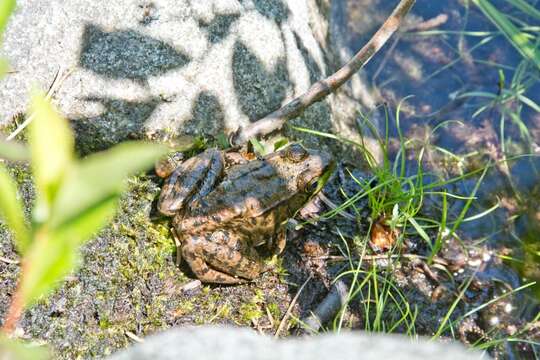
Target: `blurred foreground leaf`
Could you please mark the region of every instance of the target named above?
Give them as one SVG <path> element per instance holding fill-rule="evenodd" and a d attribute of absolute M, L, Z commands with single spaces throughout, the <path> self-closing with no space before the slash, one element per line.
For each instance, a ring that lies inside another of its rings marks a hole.
<path fill-rule="evenodd" d="M 9 16 L 15 8 L 15 0 L 0 0 L 0 45 L 2 42 L 2 35 L 8 20 Z M 8 64 L 4 59 L 0 59 L 0 78 L 7 72 L 8 68 Z"/>
<path fill-rule="evenodd" d="M 8 18 L 15 8 L 16 4 L 15 0 L 1 0 L 0 3 L 0 43 L 2 39 L 1 36 L 3 32 L 8 21 Z"/>
<path fill-rule="evenodd" d="M 50 358 L 49 352 L 45 348 L 41 347 L 31 347 L 20 342 L 4 338 L 0 336 L 0 360 L 45 360 Z"/>
<path fill-rule="evenodd" d="M 119 196 L 123 190 L 125 177 L 150 168 L 158 158 L 167 153 L 167 148 L 155 144 L 139 142 L 127 142 L 116 146 L 107 151 L 91 155 L 84 159 L 69 171 L 55 202 L 50 223 L 54 228 L 63 226 L 82 214 L 114 196 Z"/>
<path fill-rule="evenodd" d="M 0 78 L 2 78 L 4 74 L 8 71 L 9 66 L 6 60 L 1 58 L 0 59 Z"/>
<path fill-rule="evenodd" d="M 72 244 L 64 237 L 58 237 L 48 231 L 45 228 L 36 233 L 32 245 L 25 255 L 23 262 L 23 272 L 18 291 L 23 303 L 23 307 L 28 307 L 34 303 L 43 295 L 60 285 L 60 281 L 76 268 L 78 257 L 78 248 Z"/>
<path fill-rule="evenodd" d="M 28 149 L 24 145 L 14 142 L 7 142 L 0 139 L 0 158 L 15 161 L 24 161 L 29 159 L 30 155 Z"/>
<path fill-rule="evenodd" d="M 31 109 L 34 119 L 29 126 L 29 134 L 28 139 L 30 147 L 32 162 L 32 167 L 38 194 L 38 202 L 37 206 L 38 212 L 34 218 L 39 222 L 44 221 L 65 173 L 69 170 L 73 159 L 74 145 L 74 139 L 67 121 L 60 116 L 42 94 L 34 94 L 32 98 Z"/>
<path fill-rule="evenodd" d="M 130 175 L 147 169 L 152 166 L 157 159 L 166 153 L 166 148 L 152 144 L 137 142 L 121 144 L 105 152 L 94 154 L 73 165 L 67 173 L 52 207 L 50 219 L 37 230 L 33 245 L 24 258 L 25 270 L 22 277 L 20 290 L 22 299 L 27 307 L 38 298 L 57 286 L 60 280 L 75 269 L 79 261 L 79 247 L 108 222 L 114 214 L 120 196 L 125 187 L 125 179 Z"/>
<path fill-rule="evenodd" d="M 80 160 L 74 159 L 74 140 L 67 121 L 60 116 L 42 95 L 35 95 L 32 100 L 32 108 L 34 120 L 30 125 L 29 141 L 33 173 L 35 178 L 38 203 L 34 208 L 31 238 L 26 230 L 21 204 L 17 201 L 15 185 L 5 170 L 0 168 L 0 210 L 12 230 L 16 233 L 20 247 L 24 254 L 22 261 L 22 272 L 18 294 L 23 308 L 28 306 L 60 284 L 62 279 L 76 268 L 79 262 L 79 249 L 82 244 L 101 229 L 114 214 L 127 177 L 150 168 L 158 158 L 167 153 L 167 148 L 161 145 L 139 142 L 123 143 L 103 152 L 94 154 Z M 5 148 L 12 152 L 16 149 L 10 144 Z M 3 149 L 0 142 L 0 154 Z"/>
<path fill-rule="evenodd" d="M 29 233 L 24 220 L 23 208 L 20 200 L 18 199 L 16 186 L 3 164 L 0 164 L 0 215 L 5 221 L 15 235 L 17 245 L 22 254 L 26 248 L 28 248 L 30 241 Z"/>

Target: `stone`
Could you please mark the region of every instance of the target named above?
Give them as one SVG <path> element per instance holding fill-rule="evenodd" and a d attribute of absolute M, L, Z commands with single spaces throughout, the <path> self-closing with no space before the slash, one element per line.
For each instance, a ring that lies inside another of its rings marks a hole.
<path fill-rule="evenodd" d="M 229 133 L 262 117 L 308 89 L 311 84 L 334 71 L 339 65 L 328 38 L 330 8 L 326 1 L 304 0 L 223 0 L 95 1 L 29 0 L 20 3 L 7 28 L 2 53 L 10 62 L 11 72 L 0 82 L 0 118 L 4 123 L 27 107 L 30 88 L 37 87 L 47 91 L 58 71 L 71 73 L 60 85 L 53 99 L 61 111 L 71 122 L 77 134 L 79 152 L 83 154 L 107 148 L 121 141 L 134 138 L 161 138 L 187 134 L 209 138 Z M 325 132 L 356 133 L 355 113 L 360 107 L 358 100 L 338 93 L 308 109 L 303 116 L 292 122 L 296 125 Z M 300 132 L 286 131 L 287 136 L 304 139 L 312 147 L 323 147 L 329 142 Z"/>
<path fill-rule="evenodd" d="M 112 355 L 108 360 L 136 360 L 140 359 L 167 360 L 179 359 L 202 360 L 270 360 L 274 359 L 287 360 L 308 360 L 353 359 L 372 360 L 397 358 L 401 360 L 426 359 L 450 360 L 457 359 L 483 359 L 488 358 L 484 354 L 466 349 L 457 343 L 430 342 L 424 339 L 412 340 L 404 336 L 390 335 L 372 335 L 362 332 L 343 332 L 339 334 L 330 334 L 304 338 L 277 340 L 267 336 L 262 336 L 251 330 L 238 328 L 214 327 L 192 327 L 188 328 L 175 328 L 145 339 L 144 343 L 135 345 L 128 349 Z"/>

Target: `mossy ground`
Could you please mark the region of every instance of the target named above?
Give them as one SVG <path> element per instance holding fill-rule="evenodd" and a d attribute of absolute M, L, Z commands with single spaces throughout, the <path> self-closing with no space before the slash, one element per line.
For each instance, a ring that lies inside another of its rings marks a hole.
<path fill-rule="evenodd" d="M 83 247 L 80 267 L 50 297 L 42 299 L 37 305 L 27 311 L 19 325 L 18 335 L 29 340 L 48 343 L 59 358 L 73 359 L 107 355 L 133 342 L 131 334 L 142 337 L 171 326 L 183 324 L 226 324 L 254 326 L 262 331 L 271 332 L 277 327 L 280 315 L 285 312 L 291 298 L 287 285 L 280 284 L 277 273 L 268 273 L 254 283 L 238 286 L 224 287 L 203 285 L 185 292 L 182 286 L 194 280 L 185 275 L 189 272 L 185 266 L 175 266 L 175 248 L 166 219 L 155 219 L 153 202 L 159 191 L 157 178 L 150 176 L 141 176 L 129 179 L 129 191 L 123 196 L 116 216 L 111 223 Z M 0 285 L 5 291 L 0 292 L 0 318 L 4 317 L 19 274 L 19 265 L 0 262 Z M 20 185 L 29 209 L 32 197 L 31 182 L 27 167 L 16 166 L 11 170 Z M 0 256 L 10 259 L 18 259 L 9 232 L 3 226 L 0 234 Z"/>

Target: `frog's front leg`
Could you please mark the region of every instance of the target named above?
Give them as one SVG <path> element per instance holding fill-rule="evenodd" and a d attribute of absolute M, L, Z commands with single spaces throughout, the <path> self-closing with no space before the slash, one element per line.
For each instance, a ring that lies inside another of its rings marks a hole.
<path fill-rule="evenodd" d="M 212 190 L 224 170 L 224 160 L 223 155 L 218 149 L 208 149 L 202 153 L 187 160 L 179 164 L 174 171 L 170 172 L 171 165 L 160 165 L 160 171 L 157 173 L 167 177 L 163 186 L 157 205 L 160 212 L 165 215 L 172 216 L 178 211 L 184 208 L 187 202 L 191 199 L 192 203 L 197 199 L 204 197 Z"/>
<path fill-rule="evenodd" d="M 182 246 L 182 256 L 188 263 L 195 274 L 201 281 L 206 282 L 228 284 L 239 284 L 255 278 L 262 272 L 263 267 L 254 250 L 248 255 L 243 253 L 238 247 L 238 243 L 236 239 L 230 238 L 226 231 L 217 231 L 209 236 L 199 235 L 194 235 L 184 239 Z"/>
<path fill-rule="evenodd" d="M 266 244 L 268 250 L 273 254 L 274 254 L 278 255 L 282 253 L 286 245 L 286 233 L 287 233 L 285 224 L 284 226 L 283 224 L 278 230 L 276 235 L 268 240 Z"/>

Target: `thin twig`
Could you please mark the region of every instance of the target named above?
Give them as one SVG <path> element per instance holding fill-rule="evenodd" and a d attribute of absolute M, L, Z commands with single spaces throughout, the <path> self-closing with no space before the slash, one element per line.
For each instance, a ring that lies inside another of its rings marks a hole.
<path fill-rule="evenodd" d="M 278 338 L 281 332 L 285 326 L 289 317 L 290 317 L 292 310 L 296 303 L 300 295 L 304 288 L 311 279 L 312 279 L 313 275 L 310 274 L 310 275 L 307 280 L 303 283 L 294 297 L 291 302 L 287 310 L 278 327 L 274 336 L 276 338 Z"/>
<path fill-rule="evenodd" d="M 69 69 L 65 72 L 63 74 L 60 68 L 56 73 L 54 78 L 47 92 L 46 97 L 47 99 L 51 99 L 55 94 L 63 83 L 75 69 Z M 8 141 L 12 140 L 33 121 L 34 117 L 33 113 L 26 118 L 24 122 L 15 129 L 6 139 Z"/>
<path fill-rule="evenodd" d="M 372 261 L 381 260 L 402 258 L 410 260 L 420 259 L 423 260 L 428 260 L 429 258 L 425 256 L 418 255 L 412 254 L 396 254 L 390 255 L 383 254 L 379 255 L 365 255 L 360 258 L 351 258 L 344 256 L 333 256 L 331 255 L 325 256 L 309 257 L 316 260 L 322 260 L 333 261 L 337 262 L 354 260 L 356 261 L 360 260 L 365 261 Z M 447 261 L 439 257 L 435 257 L 432 259 L 434 263 L 445 266 L 449 265 Z"/>
<path fill-rule="evenodd" d="M 339 206 L 334 203 L 321 191 L 317 196 L 321 199 L 321 201 L 325 203 L 330 209 L 335 210 L 339 208 Z M 356 220 L 355 216 L 354 216 L 346 211 L 346 210 L 343 209 L 338 212 L 338 215 L 350 220 Z"/>
<path fill-rule="evenodd" d="M 15 264 L 15 265 L 20 263 L 19 260 L 14 260 L 0 256 L 0 261 L 8 264 Z"/>
<path fill-rule="evenodd" d="M 282 128 L 287 121 L 301 115 L 306 108 L 315 103 L 322 100 L 337 89 L 366 64 L 376 52 L 380 50 L 381 48 L 399 27 L 403 19 L 410 10 L 415 2 L 415 0 L 401 0 L 392 13 L 380 28 L 368 42 L 359 52 L 355 54 L 351 60 L 336 72 L 325 79 L 319 81 L 311 86 L 308 91 L 301 95 L 267 116 L 243 128 L 239 128 L 231 137 L 231 143 L 238 145 L 246 143 L 249 139 L 267 135 Z"/>
<path fill-rule="evenodd" d="M 132 332 L 126 330 L 125 333 L 126 336 L 132 340 L 138 343 L 143 343 L 144 341 L 144 339 L 143 339 Z"/>

